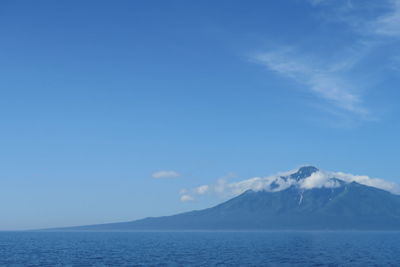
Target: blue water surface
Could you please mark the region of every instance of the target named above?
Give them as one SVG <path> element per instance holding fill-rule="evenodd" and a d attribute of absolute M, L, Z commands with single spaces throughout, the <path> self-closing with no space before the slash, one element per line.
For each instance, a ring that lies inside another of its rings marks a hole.
<path fill-rule="evenodd" d="M 400 232 L 291 232 L 286 232 L 0 232 L 0 266 L 6 266 L 400 266 Z"/>

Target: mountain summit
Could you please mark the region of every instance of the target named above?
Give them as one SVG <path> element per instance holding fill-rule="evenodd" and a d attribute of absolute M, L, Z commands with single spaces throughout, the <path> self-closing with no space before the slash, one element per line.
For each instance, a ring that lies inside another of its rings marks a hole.
<path fill-rule="evenodd" d="M 241 194 L 225 202 L 211 208 L 169 216 L 144 219 L 130 222 L 85 226 L 61 229 L 65 230 L 199 230 L 400 230 L 400 196 L 387 191 L 355 182 L 333 177 L 326 178 L 316 167 L 306 166 L 293 173 L 286 176 L 280 176 L 267 185 L 264 190 L 247 190 Z"/>
<path fill-rule="evenodd" d="M 306 178 L 310 176 L 314 173 L 319 171 L 320 170 L 313 166 L 304 166 L 306 167 L 301 167 L 298 171 L 290 175 L 290 178 L 294 179 L 297 181 L 301 180 L 302 179 Z"/>

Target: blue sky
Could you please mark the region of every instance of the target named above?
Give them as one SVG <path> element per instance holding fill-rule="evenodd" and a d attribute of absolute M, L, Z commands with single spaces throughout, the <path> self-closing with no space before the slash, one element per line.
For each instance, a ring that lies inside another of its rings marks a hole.
<path fill-rule="evenodd" d="M 41 1 L 1 1 L 0 6 L 0 197 L 1 229 L 24 229 L 123 221 L 208 207 L 228 198 L 217 194 L 188 194 L 200 186 L 216 184 L 221 180 L 238 181 L 289 170 L 305 164 L 312 164 L 322 169 L 369 176 L 399 183 L 400 92 L 398 88 L 400 65 L 400 0 L 368 1 L 335 0 L 237 1 Z"/>

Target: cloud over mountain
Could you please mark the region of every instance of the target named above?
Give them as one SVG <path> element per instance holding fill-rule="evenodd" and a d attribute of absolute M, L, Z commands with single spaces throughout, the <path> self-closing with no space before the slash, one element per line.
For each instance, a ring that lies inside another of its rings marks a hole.
<path fill-rule="evenodd" d="M 188 193 L 184 196 L 191 196 L 192 200 L 196 196 L 203 195 L 207 193 L 220 195 L 230 197 L 239 195 L 248 190 L 259 191 L 276 192 L 284 190 L 294 185 L 304 189 L 304 190 L 316 188 L 335 188 L 340 186 L 344 183 L 356 182 L 365 185 L 385 190 L 395 194 L 400 194 L 400 187 L 398 184 L 388 181 L 363 175 L 355 175 L 342 172 L 336 172 L 319 170 L 314 167 L 302 167 L 300 169 L 265 177 L 255 177 L 235 182 L 230 182 L 224 178 L 218 179 L 214 184 L 206 185 L 202 185 L 187 191 Z M 314 168 L 310 172 L 308 168 Z"/>

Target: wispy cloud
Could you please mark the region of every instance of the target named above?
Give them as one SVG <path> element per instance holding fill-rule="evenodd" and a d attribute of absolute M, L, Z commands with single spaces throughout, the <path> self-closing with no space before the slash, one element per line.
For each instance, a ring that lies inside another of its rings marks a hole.
<path fill-rule="evenodd" d="M 348 69 L 355 64 L 353 59 L 340 62 L 332 62 L 329 66 L 325 66 L 317 60 L 301 59 L 293 49 L 282 49 L 278 50 L 263 53 L 259 53 L 254 56 L 255 61 L 267 67 L 268 69 L 293 80 L 303 85 L 312 93 L 324 100 L 328 101 L 337 107 L 343 110 L 360 115 L 368 116 L 368 110 L 363 106 L 361 98 L 355 91 L 355 85 L 342 76 L 341 72 Z"/>
<path fill-rule="evenodd" d="M 175 178 L 180 176 L 180 173 L 179 173 L 175 171 L 165 170 L 161 170 L 163 171 L 159 171 L 155 172 L 151 175 L 152 177 L 157 179 L 162 178 Z"/>
<path fill-rule="evenodd" d="M 325 29 L 335 29 L 332 33 L 333 40 L 347 38 L 340 46 L 335 47 L 333 51 L 306 46 L 279 44 L 279 48 L 265 49 L 251 57 L 253 61 L 264 66 L 270 71 L 292 80 L 305 90 L 320 99 L 318 106 L 338 115 L 338 119 L 351 117 L 358 120 L 374 120 L 378 117 L 379 111 L 368 106 L 366 93 L 372 90 L 382 90 L 382 88 L 373 88 L 370 82 L 370 71 L 376 79 L 376 74 L 382 66 L 387 66 L 391 70 L 396 70 L 400 68 L 393 59 L 398 56 L 394 50 L 384 48 L 400 41 L 400 0 L 364 1 L 340 0 L 306 0 L 309 4 L 315 7 L 316 17 L 329 26 Z M 365 65 L 369 58 L 373 59 L 377 64 L 373 69 L 371 65 Z M 319 35 L 314 36 L 310 34 L 307 38 L 317 38 L 318 43 L 329 40 L 321 40 Z M 347 32 L 342 36 L 335 36 L 340 33 Z M 376 57 L 376 53 L 380 53 L 382 57 Z M 336 31 L 342 27 L 343 31 Z M 328 38 L 324 34 L 322 38 Z M 375 87 L 377 82 L 373 81 Z"/>
<path fill-rule="evenodd" d="M 389 1 L 390 11 L 374 20 L 374 21 L 370 22 L 369 29 L 371 29 L 374 33 L 393 37 L 400 37 L 400 0 L 393 0 Z"/>
<path fill-rule="evenodd" d="M 330 0 L 308 0 L 308 2 L 312 5 L 318 5 L 325 4 Z"/>
<path fill-rule="evenodd" d="M 338 0 L 334 1 L 328 0 L 308 0 L 309 3 L 314 6 L 328 6 L 327 11 L 322 17 L 326 20 L 329 21 L 343 22 L 352 28 L 356 33 L 360 33 L 363 35 L 369 35 L 370 38 L 378 38 L 383 36 L 392 37 L 400 37 L 400 0 L 382 0 L 378 1 L 372 0 L 359 1 L 349 0 Z M 369 15 L 362 15 L 365 13 Z"/>

